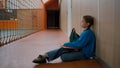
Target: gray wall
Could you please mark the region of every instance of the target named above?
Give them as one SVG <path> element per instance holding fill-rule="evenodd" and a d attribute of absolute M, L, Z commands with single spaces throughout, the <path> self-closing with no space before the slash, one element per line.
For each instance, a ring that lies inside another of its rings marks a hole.
<path fill-rule="evenodd" d="M 70 24 L 65 24 L 68 23 L 68 19 L 66 18 L 67 16 L 68 15 L 64 14 L 68 12 L 67 6 L 66 9 L 65 7 L 68 3 L 67 4 L 67 0 L 62 0 L 61 4 L 61 25 L 62 23 L 61 28 L 65 33 L 68 33 L 68 29 L 63 27 L 68 27 L 68 25 L 72 25 L 72 27 L 76 28 L 77 32 L 80 33 L 81 33 L 82 29 L 80 26 L 80 20 L 83 15 L 93 15 L 91 16 L 95 17 L 95 23 L 93 28 L 92 28 L 94 31 L 96 35 L 97 40 L 96 51 L 96 55 L 106 62 L 111 68 L 120 68 L 120 64 L 119 66 L 120 60 L 120 52 L 119 54 L 120 46 L 120 29 L 119 31 L 120 27 L 119 28 L 120 24 L 120 11 L 119 6 L 120 0 L 86 0 L 88 1 L 84 0 L 71 0 L 72 2 L 71 9 L 72 7 L 72 19 L 71 17 L 72 23 Z M 64 20 L 62 17 L 65 17 Z M 63 10 L 64 7 L 65 9 Z"/>

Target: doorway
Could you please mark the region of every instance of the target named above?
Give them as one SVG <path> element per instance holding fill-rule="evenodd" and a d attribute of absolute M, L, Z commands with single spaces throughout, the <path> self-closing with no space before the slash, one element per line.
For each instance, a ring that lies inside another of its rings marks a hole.
<path fill-rule="evenodd" d="M 47 10 L 47 29 L 54 28 L 60 28 L 59 19 L 59 10 Z"/>

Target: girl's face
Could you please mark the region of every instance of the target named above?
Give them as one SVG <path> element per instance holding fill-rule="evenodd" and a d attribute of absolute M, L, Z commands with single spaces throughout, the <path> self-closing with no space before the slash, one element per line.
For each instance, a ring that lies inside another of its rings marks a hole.
<path fill-rule="evenodd" d="M 82 28 L 88 28 L 89 24 L 90 23 L 87 23 L 82 17 L 81 22 L 82 23 L 80 23 Z"/>

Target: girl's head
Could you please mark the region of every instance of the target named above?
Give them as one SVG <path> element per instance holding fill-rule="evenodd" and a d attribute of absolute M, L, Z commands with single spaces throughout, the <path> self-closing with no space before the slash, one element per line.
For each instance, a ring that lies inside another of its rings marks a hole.
<path fill-rule="evenodd" d="M 94 18 L 93 17 L 89 15 L 85 15 L 85 17 L 84 15 L 81 21 L 81 26 L 84 28 L 90 28 L 94 23 Z"/>

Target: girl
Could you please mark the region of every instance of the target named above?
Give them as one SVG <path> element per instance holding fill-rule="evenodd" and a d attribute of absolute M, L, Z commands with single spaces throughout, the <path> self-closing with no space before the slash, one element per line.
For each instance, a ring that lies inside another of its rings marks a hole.
<path fill-rule="evenodd" d="M 84 59 L 86 59 L 94 56 L 95 42 L 95 36 L 93 32 L 90 28 L 93 24 L 94 23 L 94 19 L 93 17 L 89 15 L 85 15 L 85 17 L 84 15 L 81 21 L 81 27 L 84 29 L 80 36 L 77 40 L 73 42 L 69 42 L 65 43 L 64 44 L 61 48 L 51 51 L 48 52 L 43 55 L 39 55 L 36 59 L 33 60 L 34 63 L 46 63 L 47 60 L 48 62 L 53 60 L 59 57 L 61 60 L 62 61 L 66 62 L 71 61 L 79 60 Z"/>

